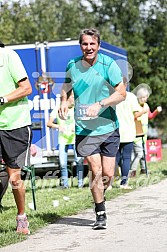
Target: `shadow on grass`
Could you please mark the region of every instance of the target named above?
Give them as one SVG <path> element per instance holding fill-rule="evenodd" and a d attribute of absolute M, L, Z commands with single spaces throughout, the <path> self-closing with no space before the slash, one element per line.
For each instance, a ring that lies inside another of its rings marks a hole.
<path fill-rule="evenodd" d="M 55 223 L 64 225 L 81 226 L 91 226 L 94 222 L 94 221 L 86 219 L 74 217 L 62 217 L 59 215 L 52 213 L 54 214 L 50 213 L 46 214 L 47 213 L 44 213 L 40 214 L 36 214 L 36 218 L 37 217 L 42 219 L 49 224 L 57 224 Z M 33 218 L 33 215 L 32 217 L 30 213 L 29 216 L 31 218 Z"/>
<path fill-rule="evenodd" d="M 163 170 L 161 171 L 163 175 L 167 176 L 167 170 Z"/>
<path fill-rule="evenodd" d="M 17 207 L 16 206 L 5 206 L 3 205 L 2 211 L 1 209 L 2 213 L 11 209 L 12 207 L 12 209 Z M 1 215 L 1 212 L 0 213 Z"/>
<path fill-rule="evenodd" d="M 35 216 L 36 217 L 41 219 L 45 221 L 44 222 L 52 224 L 56 222 L 61 216 L 56 214 L 57 213 L 36 213 Z M 28 214 L 29 220 L 30 218 L 33 219 L 34 217 L 34 215 L 32 214 Z"/>

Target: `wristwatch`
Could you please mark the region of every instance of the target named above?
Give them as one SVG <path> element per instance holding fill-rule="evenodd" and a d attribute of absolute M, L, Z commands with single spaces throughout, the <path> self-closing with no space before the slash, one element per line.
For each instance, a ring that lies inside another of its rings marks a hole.
<path fill-rule="evenodd" d="M 105 106 L 103 101 L 99 101 L 99 105 L 103 108 Z"/>
<path fill-rule="evenodd" d="M 7 98 L 5 97 L 0 97 L 0 105 L 2 105 L 8 102 Z"/>

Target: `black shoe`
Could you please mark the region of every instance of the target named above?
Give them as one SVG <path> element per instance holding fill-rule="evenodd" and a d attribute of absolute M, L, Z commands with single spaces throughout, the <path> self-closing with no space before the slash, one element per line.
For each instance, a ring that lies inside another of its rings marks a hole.
<path fill-rule="evenodd" d="M 141 169 L 140 174 L 146 174 L 146 172 L 147 174 L 146 169 Z"/>
<path fill-rule="evenodd" d="M 93 229 L 96 230 L 102 229 L 106 229 L 106 219 L 107 219 L 105 211 L 100 211 L 102 212 L 97 212 L 96 215 L 96 221 L 93 226 Z"/>

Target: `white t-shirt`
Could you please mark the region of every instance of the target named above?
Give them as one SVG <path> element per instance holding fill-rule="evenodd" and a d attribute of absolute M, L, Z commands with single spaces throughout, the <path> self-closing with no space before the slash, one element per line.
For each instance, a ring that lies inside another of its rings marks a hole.
<path fill-rule="evenodd" d="M 120 142 L 124 143 L 127 142 L 133 142 L 136 136 L 136 131 L 134 119 L 134 112 L 140 111 L 139 103 L 138 102 L 137 98 L 134 94 L 130 92 L 126 92 L 127 95 L 125 101 L 123 101 L 116 106 L 116 112 L 117 114 L 120 127 L 119 126 L 120 136 Z"/>

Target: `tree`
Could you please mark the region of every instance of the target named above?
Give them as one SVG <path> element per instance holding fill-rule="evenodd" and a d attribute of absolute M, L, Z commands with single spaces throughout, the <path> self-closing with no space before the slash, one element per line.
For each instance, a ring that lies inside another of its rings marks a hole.
<path fill-rule="evenodd" d="M 0 28 L 1 40 L 5 43 L 33 43 L 36 41 L 48 41 L 63 40 L 67 38 L 78 39 L 79 31 L 83 28 L 90 27 L 94 27 L 100 30 L 101 38 L 109 43 L 125 48 L 128 53 L 128 59 L 133 68 L 133 76 L 130 81 L 132 89 L 140 83 L 146 83 L 150 85 L 153 92 L 149 99 L 150 107 L 154 107 L 158 104 L 163 105 L 163 111 L 162 115 L 166 117 L 167 106 L 166 104 L 167 96 L 165 91 L 167 86 L 166 66 L 167 64 L 167 2 L 164 0 L 151 1 L 143 0 L 103 0 L 99 1 L 95 0 L 87 0 L 85 6 L 85 1 L 81 0 L 30 0 L 29 3 L 22 1 L 15 2 L 4 0 L 0 8 Z"/>
<path fill-rule="evenodd" d="M 143 0 L 126 0 L 122 1 L 112 0 L 101 0 L 101 4 L 99 5 L 96 0 L 89 0 L 92 9 L 92 13 L 95 13 L 96 17 L 96 26 L 100 29 L 103 39 L 118 46 L 120 46 L 126 49 L 128 53 L 128 60 L 133 68 L 133 76 L 131 80 L 131 89 L 132 89 L 141 83 L 146 83 L 150 85 L 152 89 L 152 94 L 149 99 L 150 107 L 155 108 L 160 103 L 163 107 L 162 117 L 166 117 L 167 106 L 166 104 L 167 96 L 165 91 L 167 86 L 167 76 L 165 67 L 167 64 L 167 14 L 167 2 L 162 0 L 153 1 L 149 7 L 148 5 L 148 1 Z"/>
<path fill-rule="evenodd" d="M 167 95 L 165 91 L 167 88 L 167 74 L 166 70 L 167 60 L 167 17 L 166 12 L 167 14 L 167 5 L 166 1 L 158 1 L 151 5 L 149 11 L 148 9 L 146 24 L 144 30 L 145 43 L 147 47 L 147 52 L 149 65 L 151 70 L 147 77 L 152 88 L 153 95 L 150 98 L 150 105 L 155 108 L 157 104 L 161 104 L 163 108 L 163 115 L 164 119 L 166 117 L 167 105 L 166 106 Z M 159 126 L 162 123 L 158 122 Z M 157 120 L 158 121 L 158 117 Z"/>

